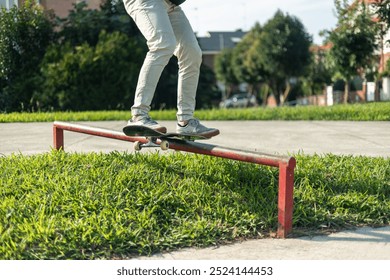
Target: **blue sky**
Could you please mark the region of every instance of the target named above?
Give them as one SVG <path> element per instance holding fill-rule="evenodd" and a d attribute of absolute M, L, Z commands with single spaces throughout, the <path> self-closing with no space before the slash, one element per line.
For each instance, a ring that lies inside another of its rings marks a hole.
<path fill-rule="evenodd" d="M 337 22 L 334 12 L 334 0 L 187 0 L 182 7 L 190 21 L 195 32 L 202 36 L 208 31 L 233 31 L 238 29 L 249 30 L 257 22 L 263 25 L 267 21 L 272 18 L 278 8 L 284 12 L 299 18 L 306 28 L 308 33 L 312 35 L 315 43 L 321 44 L 323 40 L 318 34 L 320 31 L 325 29 L 330 30 L 334 28 Z"/>

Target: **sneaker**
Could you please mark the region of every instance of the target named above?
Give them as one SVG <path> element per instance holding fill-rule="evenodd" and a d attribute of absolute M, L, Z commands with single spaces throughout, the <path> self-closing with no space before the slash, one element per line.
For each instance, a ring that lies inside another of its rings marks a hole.
<path fill-rule="evenodd" d="M 151 117 L 147 115 L 145 116 L 138 116 L 134 118 L 129 120 L 127 126 L 133 126 L 131 125 L 138 126 L 143 126 L 148 127 L 152 129 L 162 133 L 166 133 L 167 132 L 167 128 L 157 123 L 157 122 L 150 118 Z"/>
<path fill-rule="evenodd" d="M 207 138 L 210 138 L 219 134 L 220 133 L 218 129 L 212 128 L 208 128 L 200 123 L 198 119 L 192 119 L 184 126 L 179 125 L 181 124 L 177 124 L 176 128 L 176 132 L 180 134 L 193 135 L 198 135 L 203 136 Z"/>

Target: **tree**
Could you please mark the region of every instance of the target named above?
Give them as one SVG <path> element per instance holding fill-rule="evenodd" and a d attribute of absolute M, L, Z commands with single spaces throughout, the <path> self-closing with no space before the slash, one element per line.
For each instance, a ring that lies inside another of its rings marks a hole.
<path fill-rule="evenodd" d="M 298 18 L 285 14 L 280 10 L 276 12 L 273 18 L 264 25 L 260 40 L 261 53 L 261 60 L 265 70 L 269 76 L 269 82 L 279 103 L 283 103 L 287 98 L 291 88 L 291 80 L 298 77 L 304 73 L 306 68 L 309 64 L 311 55 L 309 50 L 312 40 L 311 36 L 307 32 L 305 28 Z"/>
<path fill-rule="evenodd" d="M 355 75 L 359 75 L 363 76 L 368 68 L 372 68 L 374 61 L 374 52 L 377 47 L 377 42 L 376 37 L 378 33 L 378 27 L 371 17 L 364 1 L 350 5 L 347 0 L 335 0 L 335 4 L 338 21 L 337 28 L 330 33 L 328 39 L 332 46 L 329 55 L 329 62 L 331 66 L 335 71 L 335 79 L 339 78 L 343 79 L 345 83 L 345 87 L 343 99 L 344 104 L 348 102 L 349 90 L 349 83 Z"/>
<path fill-rule="evenodd" d="M 242 67 L 245 67 L 245 71 L 240 72 L 245 74 L 245 80 L 249 85 L 249 92 L 253 95 L 257 95 L 258 88 L 261 83 L 264 82 L 266 76 L 270 75 L 265 69 L 262 59 L 263 52 L 261 39 L 261 35 L 263 30 L 260 24 L 256 23 L 254 26 L 243 40 L 244 47 L 248 47 L 247 51 L 243 57 L 243 62 Z M 239 69 L 236 64 L 235 69 Z"/>
<path fill-rule="evenodd" d="M 261 58 L 263 50 L 260 42 L 262 31 L 262 27 L 257 22 L 254 27 L 245 35 L 241 42 L 238 43 L 233 51 L 232 60 L 232 68 L 235 75 L 238 81 L 247 83 L 249 86 L 249 93 L 256 96 L 258 91 L 259 85 L 264 81 L 264 77 L 268 75 L 265 69 Z"/>
<path fill-rule="evenodd" d="M 60 36 L 62 37 L 62 41 L 70 42 L 74 46 L 81 45 L 86 42 L 92 46 L 96 45 L 98 41 L 100 32 L 102 29 L 106 29 L 107 24 L 107 20 L 104 15 L 101 11 L 88 9 L 86 1 L 81 1 L 81 2 L 74 4 L 74 9 L 70 11 L 69 15 L 63 19 L 59 19 L 61 27 Z"/>
<path fill-rule="evenodd" d="M 53 15 L 45 12 L 33 1 L 27 0 L 21 8 L 14 7 L 8 11 L 4 7 L 0 11 L 0 95 L 0 111 L 5 111 L 22 110 L 31 106 L 31 97 L 34 90 L 37 86 L 37 76 L 39 72 L 39 65 L 45 53 L 46 49 L 53 41 L 55 36 L 54 31 Z"/>
<path fill-rule="evenodd" d="M 234 86 L 238 84 L 239 82 L 234 73 L 232 65 L 233 49 L 228 48 L 223 50 L 222 51 L 221 53 L 217 55 L 215 62 L 215 71 L 217 79 L 224 84 L 225 88 L 225 90 L 223 93 L 223 99 L 229 98 L 233 91 Z"/>
<path fill-rule="evenodd" d="M 330 84 L 332 80 L 332 74 L 326 63 L 326 54 L 328 46 L 320 47 L 314 45 L 311 49 L 311 61 L 305 72 L 305 73 L 301 79 L 303 83 L 303 88 L 304 94 L 309 95 L 313 95 L 322 94 L 326 85 Z"/>
<path fill-rule="evenodd" d="M 377 13 L 379 17 L 380 21 L 384 23 L 386 27 L 385 30 L 386 30 L 390 29 L 390 0 L 381 0 L 376 3 Z"/>

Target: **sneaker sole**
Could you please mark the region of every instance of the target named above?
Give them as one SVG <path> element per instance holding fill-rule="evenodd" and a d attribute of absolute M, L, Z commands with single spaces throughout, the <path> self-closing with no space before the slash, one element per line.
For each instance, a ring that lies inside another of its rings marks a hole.
<path fill-rule="evenodd" d="M 177 132 L 179 134 L 188 135 L 201 136 L 207 138 L 205 139 L 209 139 L 220 134 L 220 131 L 217 129 L 214 130 L 202 133 L 194 134 L 189 134 Z"/>
<path fill-rule="evenodd" d="M 220 131 L 217 129 L 209 132 L 208 132 L 200 134 L 200 135 L 205 137 L 207 138 L 211 138 L 220 134 Z"/>
<path fill-rule="evenodd" d="M 167 128 L 163 127 L 161 127 L 154 129 L 153 127 L 152 129 L 161 133 L 166 134 L 167 132 Z"/>

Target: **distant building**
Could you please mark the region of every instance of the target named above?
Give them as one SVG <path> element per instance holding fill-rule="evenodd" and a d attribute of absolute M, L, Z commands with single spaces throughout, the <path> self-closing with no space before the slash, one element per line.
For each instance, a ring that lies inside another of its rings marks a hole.
<path fill-rule="evenodd" d="M 20 1 L 16 0 L 0 0 L 0 7 L 4 7 L 8 10 L 12 8 L 14 5 L 18 6 L 18 2 Z"/>
<path fill-rule="evenodd" d="M 73 5 L 82 2 L 86 2 L 90 9 L 98 9 L 104 0 L 34 0 L 39 4 L 47 10 L 53 10 L 56 15 L 62 18 L 66 17 L 69 13 L 69 11 L 73 9 Z M 0 0 L 0 6 L 9 9 L 15 6 L 21 6 L 26 0 Z"/>
<path fill-rule="evenodd" d="M 59 0 L 61 1 L 55 0 L 39 0 L 39 2 L 45 9 L 49 10 L 53 10 L 56 15 L 62 18 L 66 17 L 69 13 L 69 11 L 73 9 L 75 3 L 76 4 L 82 2 L 86 2 L 86 3 L 90 9 L 99 9 L 101 4 L 104 0 Z"/>
<path fill-rule="evenodd" d="M 233 32 L 208 32 L 206 36 L 198 38 L 200 47 L 201 47 L 203 56 L 203 63 L 212 69 L 214 69 L 214 64 L 215 58 L 223 49 L 230 48 L 234 48 L 242 39 L 246 33 L 242 30 L 238 30 Z"/>

